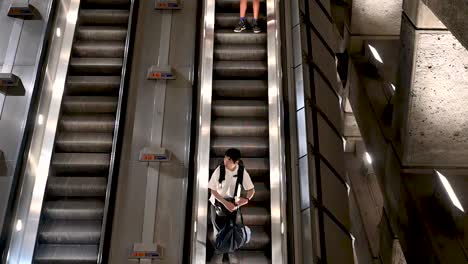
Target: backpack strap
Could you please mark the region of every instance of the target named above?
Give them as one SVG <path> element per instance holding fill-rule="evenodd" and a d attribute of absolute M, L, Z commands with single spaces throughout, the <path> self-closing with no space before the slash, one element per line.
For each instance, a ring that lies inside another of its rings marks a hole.
<path fill-rule="evenodd" d="M 238 191 L 239 185 L 241 185 L 243 181 L 244 171 L 244 166 L 241 164 L 237 165 L 239 166 L 237 173 L 237 179 L 234 193 L 234 197 L 236 196 Z"/>
<path fill-rule="evenodd" d="M 225 179 L 225 177 L 226 169 L 224 163 L 222 163 L 219 165 L 220 171 L 219 179 L 218 181 L 220 185 Z"/>

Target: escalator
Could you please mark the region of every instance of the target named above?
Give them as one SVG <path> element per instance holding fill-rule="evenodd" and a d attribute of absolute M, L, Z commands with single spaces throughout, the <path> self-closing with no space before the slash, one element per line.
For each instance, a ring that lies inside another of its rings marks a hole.
<path fill-rule="evenodd" d="M 232 147 L 240 149 L 245 167 L 250 174 L 255 186 L 256 193 L 252 201 L 242 209 L 245 224 L 252 229 L 252 237 L 250 243 L 236 253 L 241 263 L 271 263 L 271 257 L 269 169 L 268 88 L 267 46 L 267 37 L 265 25 L 262 33 L 255 34 L 250 30 L 234 34 L 233 29 L 239 20 L 239 1 L 229 0 L 216 0 L 215 12 L 214 40 L 211 124 L 210 171 L 212 172 L 221 161 L 226 150 Z M 266 8 L 263 1 L 260 11 L 264 16 Z"/>
<path fill-rule="evenodd" d="M 128 30 L 128 23 L 132 7 L 131 0 L 82 0 L 75 35 L 58 125 L 54 148 L 38 232 L 34 259 L 34 263 L 97 263 L 105 214 L 107 210 L 106 197 L 109 191 L 108 178 L 112 169 L 111 162 L 116 122 L 118 115 L 120 90 Z"/>

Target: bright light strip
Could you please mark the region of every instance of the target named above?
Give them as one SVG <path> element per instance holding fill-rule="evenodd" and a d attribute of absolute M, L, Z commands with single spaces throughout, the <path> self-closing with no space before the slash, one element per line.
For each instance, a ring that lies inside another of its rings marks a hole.
<path fill-rule="evenodd" d="M 390 86 L 391 86 L 393 91 L 396 91 L 396 89 L 395 85 L 391 83 Z"/>
<path fill-rule="evenodd" d="M 41 114 L 39 114 L 38 119 L 38 124 L 41 125 L 44 123 L 44 116 Z"/>
<path fill-rule="evenodd" d="M 368 152 L 365 152 L 365 157 L 366 161 L 370 164 L 372 164 L 372 158 Z"/>
<path fill-rule="evenodd" d="M 347 142 L 347 140 L 343 137 L 342 139 L 343 143 L 343 147 L 344 151 L 346 150 Z"/>
<path fill-rule="evenodd" d="M 368 46 L 370 49 L 375 59 L 381 63 L 383 63 L 383 61 L 378 52 L 372 45 L 368 44 Z"/>
<path fill-rule="evenodd" d="M 58 27 L 56 29 L 56 35 L 57 37 L 61 37 L 61 29 L 62 28 Z"/>
<path fill-rule="evenodd" d="M 16 224 L 16 231 L 21 231 L 23 228 L 22 220 L 18 220 Z"/>
<path fill-rule="evenodd" d="M 439 177 L 452 202 L 455 206 L 463 212 L 464 212 L 464 209 L 461 204 L 453 189 L 451 185 L 446 177 L 436 170 L 436 172 Z"/>

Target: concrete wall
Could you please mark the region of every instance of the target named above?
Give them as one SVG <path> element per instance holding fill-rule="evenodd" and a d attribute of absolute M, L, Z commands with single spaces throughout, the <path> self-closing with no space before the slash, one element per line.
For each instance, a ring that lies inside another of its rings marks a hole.
<path fill-rule="evenodd" d="M 450 1 L 438 0 L 422 0 L 437 16 L 451 32 L 462 44 L 466 48 L 468 48 L 468 36 L 466 33 L 468 30 L 468 22 L 466 18 L 466 14 L 468 13 L 468 2 L 463 0 L 454 0 Z"/>
<path fill-rule="evenodd" d="M 161 165 L 159 169 L 159 186 L 154 186 L 158 192 L 155 227 L 155 242 L 164 248 L 162 259 L 153 263 L 182 263 L 185 226 L 185 217 L 187 192 L 190 134 L 196 34 L 196 12 L 198 1 L 182 1 L 182 10 L 173 11 L 169 58 L 169 63 L 175 68 L 177 80 L 167 82 L 167 87 L 165 96 L 157 89 L 154 81 L 146 80 L 146 74 L 149 67 L 158 63 L 159 46 L 161 35 L 161 12 L 153 9 L 154 1 L 140 1 L 136 38 L 134 45 L 133 62 L 131 72 L 123 147 L 120 168 L 109 263 L 138 263 L 127 259 L 134 244 L 142 242 L 142 229 L 145 199 L 146 181 L 147 174 L 157 169 L 157 165 L 138 162 L 138 154 L 143 147 L 157 145 L 157 134 L 152 130 L 152 126 L 163 119 L 162 146 L 173 152 L 172 161 Z"/>
<path fill-rule="evenodd" d="M 297 236 L 296 243 L 300 243 L 296 248 L 295 263 L 310 263 L 315 262 L 317 258 L 323 259 L 330 263 L 353 263 L 352 245 L 349 230 L 350 226 L 347 191 L 345 180 L 345 171 L 342 134 L 342 118 L 339 101 L 342 87 L 338 80 L 334 54 L 338 46 L 337 30 L 331 19 L 330 1 L 300 0 L 291 2 L 291 22 L 285 30 L 291 38 L 290 44 L 293 58 L 290 62 L 289 67 L 291 84 L 289 108 L 292 127 L 291 131 L 297 132 L 297 142 L 292 144 L 291 155 L 295 159 L 290 162 L 295 165 L 291 171 L 298 174 L 290 176 L 298 179 L 294 194 L 298 197 L 292 222 L 301 224 L 295 230 Z M 299 19 L 300 13 L 304 14 L 303 20 Z"/>

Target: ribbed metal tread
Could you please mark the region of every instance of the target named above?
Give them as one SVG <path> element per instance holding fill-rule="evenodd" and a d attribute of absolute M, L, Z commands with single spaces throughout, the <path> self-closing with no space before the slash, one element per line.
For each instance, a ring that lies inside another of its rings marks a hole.
<path fill-rule="evenodd" d="M 125 41 L 127 33 L 127 29 L 123 27 L 101 26 L 82 26 L 77 28 L 77 39 L 84 41 Z"/>
<path fill-rule="evenodd" d="M 265 119 L 245 118 L 218 118 L 212 121 L 212 136 L 230 136 L 241 137 L 258 136 L 256 137 L 268 136 L 268 123 Z"/>
<path fill-rule="evenodd" d="M 80 57 L 89 57 L 94 58 L 92 57 L 107 58 L 122 58 L 124 54 L 125 44 L 123 41 L 76 41 L 73 45 L 72 52 L 73 56 Z"/>
<path fill-rule="evenodd" d="M 216 60 L 233 61 L 257 61 L 266 60 L 267 54 L 266 47 L 263 45 L 254 45 L 248 44 L 250 45 L 217 45 L 214 50 L 214 57 Z"/>
<path fill-rule="evenodd" d="M 268 156 L 268 146 L 269 148 L 268 138 L 262 137 L 215 137 L 212 141 L 211 146 L 211 150 L 214 155 L 219 156 L 223 156 L 226 150 L 230 148 L 236 148 L 240 150 L 243 157 L 261 157 Z"/>
<path fill-rule="evenodd" d="M 79 20 L 81 25 L 102 25 L 119 26 L 117 25 L 123 26 L 127 26 L 129 15 L 129 10 L 107 9 L 80 9 Z"/>
<path fill-rule="evenodd" d="M 247 207 L 242 207 L 242 213 L 245 226 L 246 225 L 250 227 L 253 226 L 262 226 L 268 224 L 270 221 L 270 214 L 268 210 L 266 208 L 262 207 L 249 207 L 245 206 Z"/>
<path fill-rule="evenodd" d="M 115 113 L 117 106 L 117 97 L 109 96 L 65 96 L 63 100 L 62 111 L 69 113 Z"/>
<path fill-rule="evenodd" d="M 121 76 L 69 76 L 66 82 L 66 94 L 71 95 L 116 95 L 120 86 Z"/>
<path fill-rule="evenodd" d="M 267 72 L 267 65 L 265 61 L 215 61 L 213 67 L 216 78 L 227 79 L 235 78 L 256 79 L 260 79 L 266 76 Z"/>
<path fill-rule="evenodd" d="M 268 106 L 266 101 L 250 100 L 214 100 L 212 103 L 212 111 L 213 116 L 218 117 L 259 117 L 268 118 Z"/>
<path fill-rule="evenodd" d="M 50 177 L 47 184 L 47 196 L 52 198 L 55 197 L 104 197 L 106 193 L 107 182 L 107 178 L 103 177 L 81 177 L 77 176 L 73 177 L 68 177 L 64 176 L 62 177 Z"/>
<path fill-rule="evenodd" d="M 52 166 L 55 173 L 62 174 L 80 174 L 78 173 L 94 174 L 94 175 L 108 171 L 109 167 L 110 158 L 110 154 L 105 153 L 101 154 L 93 153 L 54 153 L 52 160 Z"/>
<path fill-rule="evenodd" d="M 45 221 L 42 225 L 39 232 L 38 237 L 40 243 L 57 244 L 98 244 L 101 231 L 101 221 L 78 221 L 72 220 L 54 220 L 50 221 Z"/>
<path fill-rule="evenodd" d="M 75 57 L 70 59 L 70 69 L 74 75 L 80 74 L 95 75 L 120 75 L 123 63 L 123 58 L 77 58 Z"/>
<path fill-rule="evenodd" d="M 95 114 L 91 115 L 63 115 L 59 122 L 59 126 L 61 131 L 70 132 L 87 132 L 108 133 L 113 132 L 114 128 L 115 116 L 110 114 Z"/>
<path fill-rule="evenodd" d="M 237 257 L 240 263 L 243 264 L 271 264 L 271 261 L 265 256 L 265 252 L 261 251 L 255 251 L 241 250 L 234 253 Z"/>
<path fill-rule="evenodd" d="M 247 99 L 266 98 L 268 95 L 268 90 L 267 81 L 261 80 L 213 80 L 213 98 L 238 98 Z"/>
<path fill-rule="evenodd" d="M 265 32 L 256 34 L 250 31 L 246 32 L 238 33 L 233 32 L 233 29 L 221 29 L 215 31 L 215 43 L 218 44 L 245 44 L 243 45 L 250 44 L 265 44 L 267 39 L 267 34 Z"/>
<path fill-rule="evenodd" d="M 35 252 L 34 263 L 39 264 L 96 264 L 98 255 L 98 245 L 81 245 L 77 244 L 73 245 L 66 245 L 44 244 L 39 244 Z"/>
<path fill-rule="evenodd" d="M 90 153 L 107 153 L 111 151 L 112 147 L 113 133 L 84 133 L 60 133 L 56 140 L 56 152 L 67 152 Z"/>
<path fill-rule="evenodd" d="M 262 202 L 269 201 L 270 197 L 270 193 L 269 189 L 265 183 L 261 182 L 254 182 L 254 186 L 255 192 L 253 199 L 252 197 L 252 202 Z"/>
<path fill-rule="evenodd" d="M 129 0 L 83 0 L 82 5 L 87 6 L 89 5 L 94 6 L 101 6 L 106 8 L 118 6 L 127 7 L 129 6 L 130 2 Z"/>
<path fill-rule="evenodd" d="M 44 206 L 43 211 L 44 216 L 50 219 L 59 220 L 101 220 L 103 216 L 104 208 L 104 202 L 101 200 L 91 199 L 93 200 L 83 200 L 69 200 L 47 201 Z"/>

